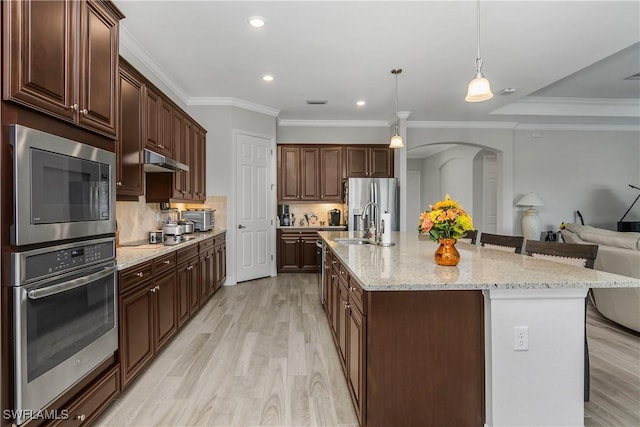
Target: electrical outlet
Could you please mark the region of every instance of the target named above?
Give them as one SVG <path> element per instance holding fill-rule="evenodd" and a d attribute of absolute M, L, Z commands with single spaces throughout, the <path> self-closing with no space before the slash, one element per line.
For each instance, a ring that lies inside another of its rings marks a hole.
<path fill-rule="evenodd" d="M 514 329 L 514 351 L 528 351 L 529 344 L 528 335 L 528 326 L 515 326 Z"/>

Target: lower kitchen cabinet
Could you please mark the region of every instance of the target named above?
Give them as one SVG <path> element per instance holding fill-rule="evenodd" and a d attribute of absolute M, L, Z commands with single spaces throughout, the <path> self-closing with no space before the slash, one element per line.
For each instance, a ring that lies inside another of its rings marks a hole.
<path fill-rule="evenodd" d="M 318 236 L 316 232 L 300 231 L 285 231 L 280 228 L 277 232 L 277 272 L 317 272 L 319 267 L 317 260 L 317 248 L 316 243 Z"/>
<path fill-rule="evenodd" d="M 124 388 L 153 357 L 177 332 L 175 252 L 120 272 L 119 280 L 120 293 L 119 300 L 119 343 L 121 367 L 122 384 Z M 144 274 L 153 270 L 159 271 L 154 275 Z"/>
<path fill-rule="evenodd" d="M 201 301 L 214 294 L 216 290 L 216 253 L 214 247 L 215 238 L 211 238 L 199 243 L 200 261 L 199 259 L 201 286 L 200 293 Z"/>
<path fill-rule="evenodd" d="M 177 272 L 178 294 L 178 326 L 181 327 L 199 307 L 198 294 L 199 296 L 199 259 L 195 257 L 178 265 Z"/>
<path fill-rule="evenodd" d="M 226 234 L 221 235 L 216 237 L 215 240 L 214 252 L 215 256 L 215 280 L 214 282 L 216 291 L 222 287 L 226 279 Z"/>

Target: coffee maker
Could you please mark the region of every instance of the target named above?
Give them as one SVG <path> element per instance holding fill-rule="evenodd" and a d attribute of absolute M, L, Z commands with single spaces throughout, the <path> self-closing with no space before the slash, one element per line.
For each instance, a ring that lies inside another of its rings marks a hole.
<path fill-rule="evenodd" d="M 289 226 L 291 225 L 290 218 L 289 205 L 287 204 L 279 204 L 277 214 L 280 220 L 280 225 L 283 226 Z"/>
<path fill-rule="evenodd" d="M 340 224 L 340 220 L 341 214 L 340 210 L 336 209 L 331 209 L 333 210 L 328 211 L 328 221 L 330 226 L 339 226 Z"/>

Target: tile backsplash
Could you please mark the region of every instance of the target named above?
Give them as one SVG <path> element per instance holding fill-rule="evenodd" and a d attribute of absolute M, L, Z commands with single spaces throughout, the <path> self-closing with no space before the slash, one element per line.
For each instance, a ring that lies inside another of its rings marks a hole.
<path fill-rule="evenodd" d="M 116 218 L 118 226 L 120 243 L 126 243 L 148 239 L 148 232 L 158 228 L 158 220 L 157 216 L 160 211 L 160 203 L 147 203 L 143 195 L 137 202 L 130 202 L 120 201 L 116 202 Z M 202 208 L 215 209 L 215 222 L 216 226 L 226 228 L 227 218 L 227 196 L 208 196 L 204 204 L 190 204 L 174 203 L 170 206 L 179 210 L 184 210 L 190 208 Z"/>
<path fill-rule="evenodd" d="M 340 203 L 308 203 L 304 204 L 289 204 L 289 211 L 295 215 L 296 225 L 299 225 L 299 221 L 304 218 L 304 214 L 308 212 L 312 212 L 318 217 L 318 221 L 324 221 L 328 225 L 329 223 L 327 214 L 328 210 L 337 209 L 341 210 L 341 223 L 344 224 L 344 205 Z"/>

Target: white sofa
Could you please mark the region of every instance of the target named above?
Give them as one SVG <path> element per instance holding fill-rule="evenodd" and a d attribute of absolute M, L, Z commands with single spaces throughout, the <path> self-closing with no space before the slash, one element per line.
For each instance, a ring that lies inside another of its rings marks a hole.
<path fill-rule="evenodd" d="M 640 279 L 640 233 L 625 233 L 571 223 L 561 233 L 563 240 L 568 243 L 597 244 L 599 247 L 594 269 L 632 277 Z M 633 330 L 640 332 L 640 288 L 610 288 L 606 289 L 593 289 L 593 294 L 597 310 L 611 320 Z"/>

